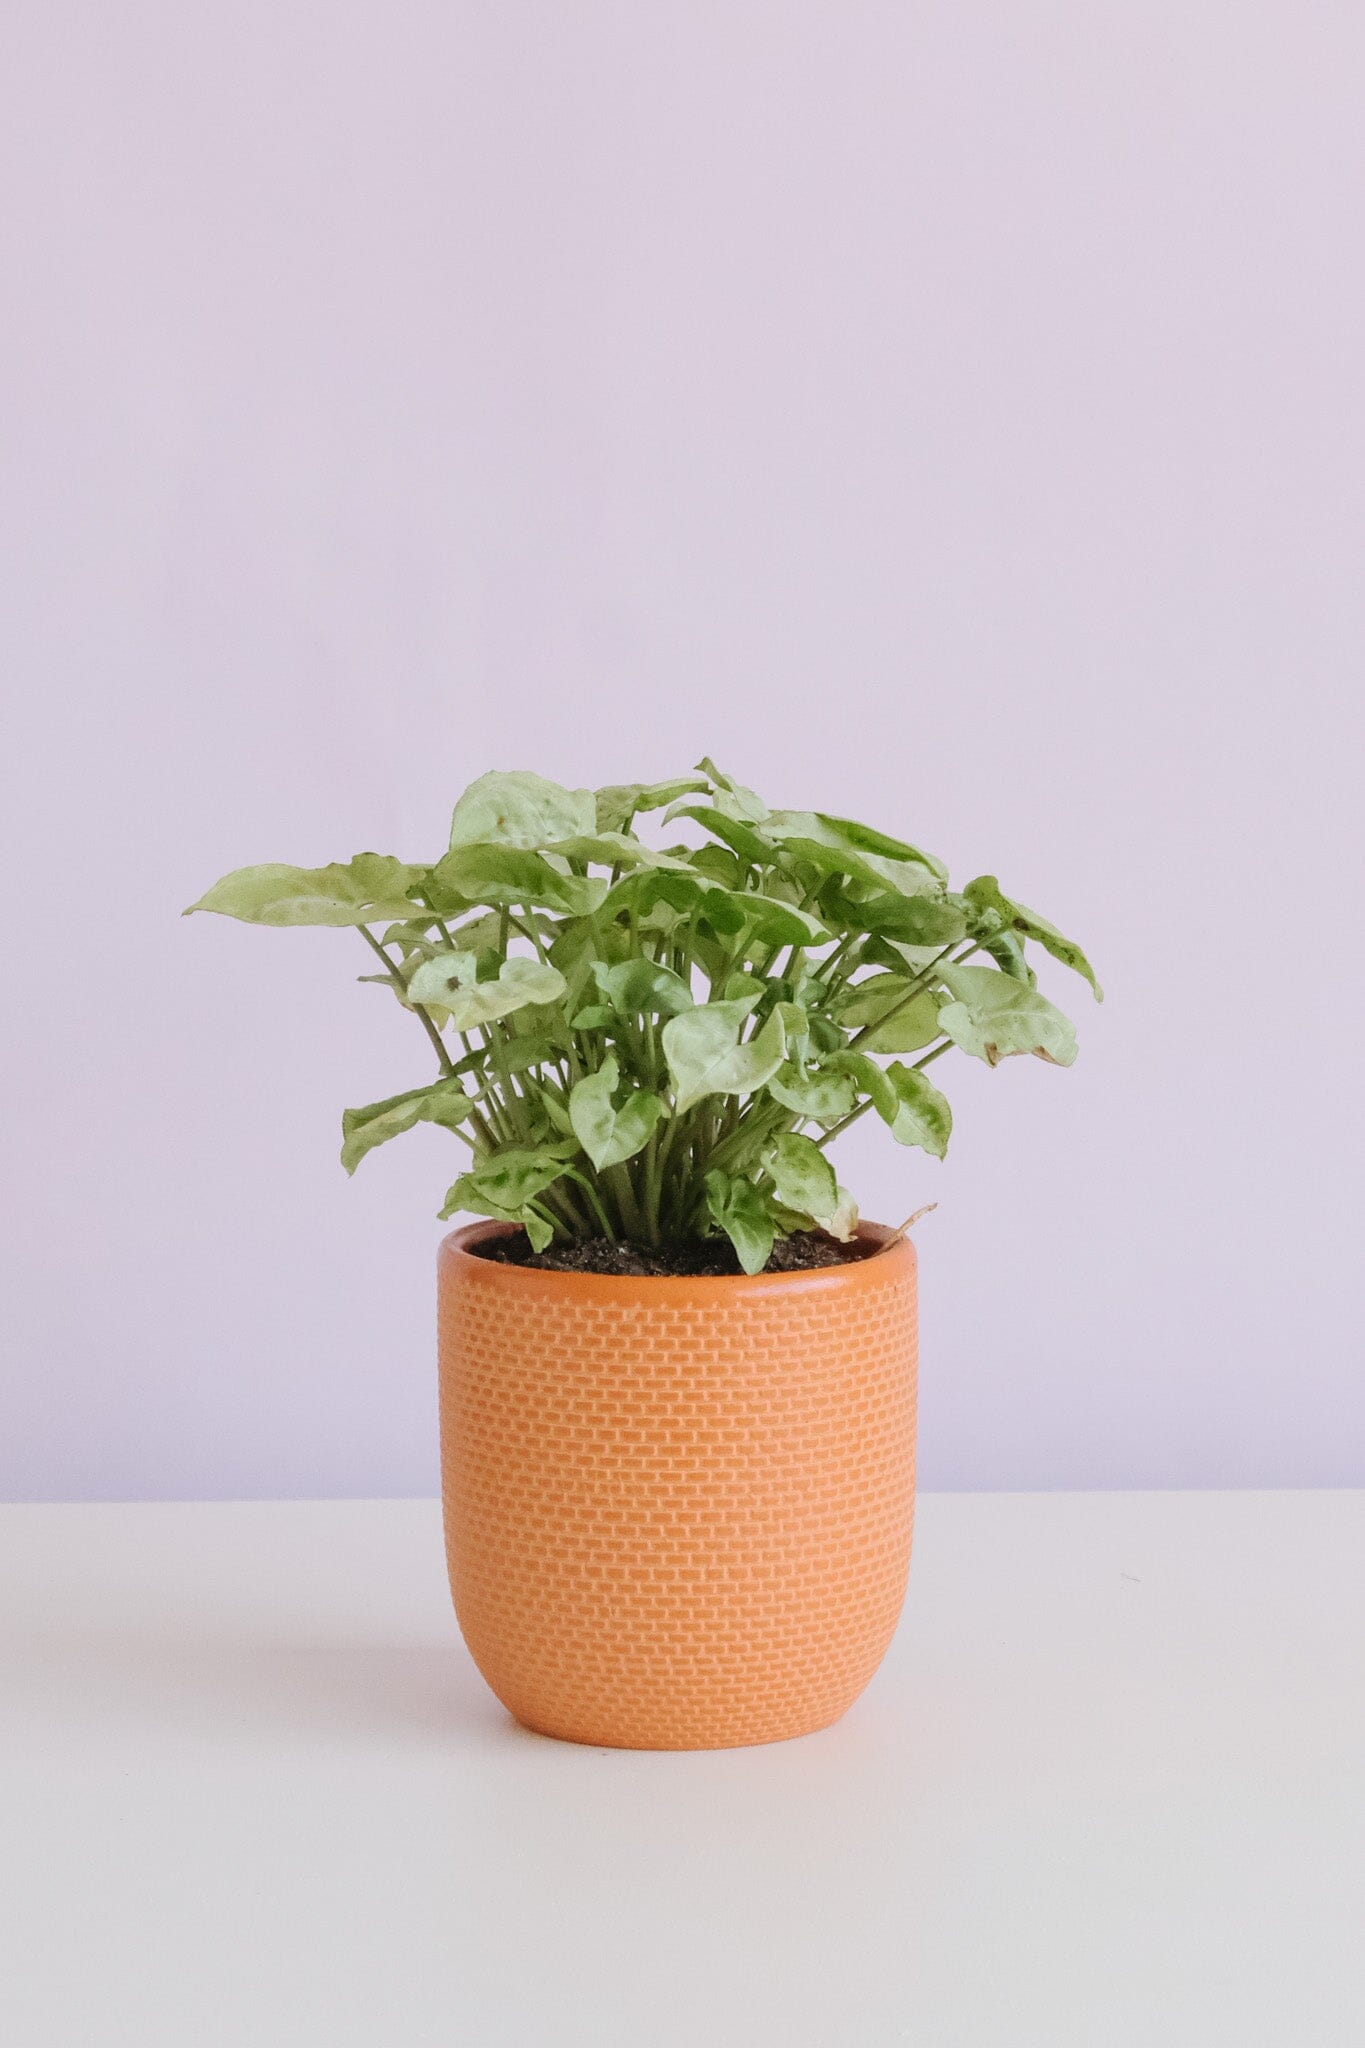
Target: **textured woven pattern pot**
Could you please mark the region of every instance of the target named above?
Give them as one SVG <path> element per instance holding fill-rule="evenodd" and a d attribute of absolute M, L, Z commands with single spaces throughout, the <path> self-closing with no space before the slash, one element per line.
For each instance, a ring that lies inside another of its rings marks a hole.
<path fill-rule="evenodd" d="M 903 1599 L 911 1543 L 916 1393 L 915 1253 L 908 1242 L 866 1225 L 874 1255 L 837 1268 L 759 1277 L 637 1279 L 536 1271 L 480 1259 L 465 1247 L 506 1226 L 478 1223 L 445 1238 L 439 1256 L 442 1458 L 447 1554 L 456 1614 L 472 1655 L 495 1694 L 522 1724 L 550 1735 L 603 1746 L 680 1749 L 764 1743 L 803 1734 L 834 1722 L 866 1686 L 890 1642 Z"/>

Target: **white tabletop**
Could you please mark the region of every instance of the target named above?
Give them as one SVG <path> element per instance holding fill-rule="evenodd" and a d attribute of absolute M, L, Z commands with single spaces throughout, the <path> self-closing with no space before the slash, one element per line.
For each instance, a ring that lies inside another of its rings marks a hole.
<path fill-rule="evenodd" d="M 519 1731 L 483 1687 L 457 1636 L 445 1593 L 437 1507 L 432 1502 L 7 1508 L 0 1514 L 0 2038 L 15 2048 L 318 2048 L 583 2044 L 585 2048 L 870 2048 L 907 2041 L 929 2048 L 1360 2048 L 1365 2025 L 1365 1494 L 928 1496 L 922 1500 L 906 1617 L 884 1669 L 841 1726 L 767 1749 L 673 1756 L 574 1748 Z"/>

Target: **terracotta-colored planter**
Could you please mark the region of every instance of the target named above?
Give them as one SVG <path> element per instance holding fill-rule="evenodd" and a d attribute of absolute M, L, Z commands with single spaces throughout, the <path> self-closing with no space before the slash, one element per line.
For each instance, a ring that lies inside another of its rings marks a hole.
<path fill-rule="evenodd" d="M 459 1624 L 476 1663 L 498 1698 L 526 1727 L 580 1743 L 682 1750 L 763 1743 L 807 1733 L 835 1721 L 862 1692 L 886 1652 L 901 1609 L 911 1546 L 916 1398 L 915 1255 L 910 1243 L 872 1225 L 863 1234 L 882 1248 L 860 1262 L 810 1272 L 749 1277 L 637 1279 L 543 1272 L 479 1259 L 465 1247 L 507 1226 L 484 1222 L 451 1233 L 439 1248 L 442 1468 L 449 1575 Z"/>

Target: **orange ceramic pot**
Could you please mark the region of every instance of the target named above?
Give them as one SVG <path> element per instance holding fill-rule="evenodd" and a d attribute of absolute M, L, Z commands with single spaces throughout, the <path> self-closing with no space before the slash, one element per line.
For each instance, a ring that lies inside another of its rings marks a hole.
<path fill-rule="evenodd" d="M 483 1260 L 467 1247 L 508 1226 L 483 1222 L 451 1233 L 439 1248 L 442 1473 L 449 1575 L 459 1624 L 476 1663 L 498 1698 L 528 1728 L 580 1743 L 642 1749 L 695 1749 L 775 1742 L 833 1723 L 863 1691 L 887 1649 L 902 1606 L 911 1545 L 916 1397 L 916 1261 L 911 1243 L 875 1226 L 863 1226 L 870 1256 L 835 1268 L 757 1277 L 631 1278 L 547 1272 Z"/>

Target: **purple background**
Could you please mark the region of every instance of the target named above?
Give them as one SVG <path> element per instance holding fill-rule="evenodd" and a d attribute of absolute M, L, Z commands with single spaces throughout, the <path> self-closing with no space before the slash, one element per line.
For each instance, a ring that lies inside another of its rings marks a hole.
<path fill-rule="evenodd" d="M 0 1495 L 22 1498 L 426 1493 L 433 1490 L 433 1214 L 460 1151 L 422 1130 L 345 1177 L 336 1162 L 339 1110 L 424 1078 L 421 1035 L 373 989 L 354 934 L 258 932 L 176 913 L 228 866 L 437 851 L 455 793 L 487 766 L 531 766 L 570 783 L 664 776 L 709 750 L 776 803 L 840 810 L 925 841 L 964 877 L 987 868 L 1091 947 L 1111 995 L 1102 1011 L 1060 976 L 1083 1033 L 1076 1070 L 943 1062 L 960 1125 L 946 1169 L 858 1127 L 839 1160 L 869 1214 L 895 1220 L 923 1200 L 923 1482 L 940 1487 L 1309 1485 L 1365 1481 L 1359 1274 L 1362 549 L 1365 540 L 1360 9 L 1296 4 L 612 5 L 44 5 L 12 5 L 3 32 L 5 673 L 14 686 L 2 809 L 9 905 Z"/>

